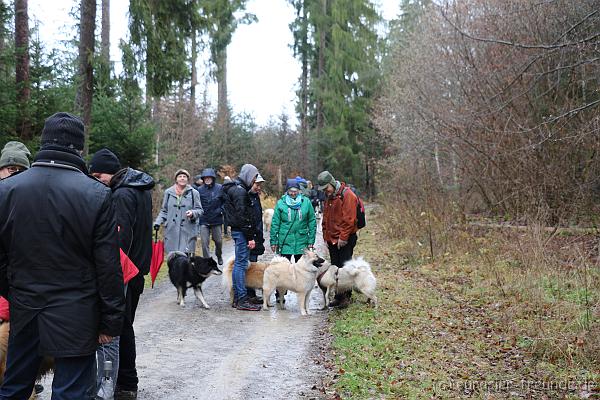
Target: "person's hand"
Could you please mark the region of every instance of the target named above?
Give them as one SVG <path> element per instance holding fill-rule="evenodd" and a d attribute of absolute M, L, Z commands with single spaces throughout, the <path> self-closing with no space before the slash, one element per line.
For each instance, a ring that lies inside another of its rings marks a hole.
<path fill-rule="evenodd" d="M 192 217 L 193 219 L 193 211 L 189 210 L 187 211 L 186 212 L 186 217 L 191 219 Z"/>
<path fill-rule="evenodd" d="M 160 229 L 160 225 L 158 224 L 154 224 L 153 227 L 155 231 L 158 231 Z"/>
<path fill-rule="evenodd" d="M 348 244 L 348 241 L 346 240 L 339 239 L 337 243 L 338 250 L 339 249 L 340 249 Z"/>
<path fill-rule="evenodd" d="M 275 253 L 277 252 L 277 247 L 276 245 L 272 245 L 271 248 L 272 252 Z"/>
<path fill-rule="evenodd" d="M 255 248 L 256 246 L 256 242 L 254 240 L 250 240 L 248 243 L 248 248 L 251 250 Z"/>
<path fill-rule="evenodd" d="M 99 334 L 98 341 L 99 344 L 106 344 L 112 341 L 113 337 L 105 334 Z"/>

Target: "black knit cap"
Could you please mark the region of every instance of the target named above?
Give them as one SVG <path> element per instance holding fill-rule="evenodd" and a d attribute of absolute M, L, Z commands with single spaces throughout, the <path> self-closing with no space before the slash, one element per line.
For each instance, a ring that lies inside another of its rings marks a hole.
<path fill-rule="evenodd" d="M 93 155 L 89 165 L 89 173 L 104 173 L 113 175 L 121 169 L 121 166 L 119 160 L 115 154 L 108 149 L 104 148 L 99 150 Z"/>
<path fill-rule="evenodd" d="M 58 112 L 46 119 L 41 137 L 41 142 L 42 146 L 50 144 L 55 144 L 81 151 L 84 146 L 84 125 L 80 118 L 65 112 Z"/>

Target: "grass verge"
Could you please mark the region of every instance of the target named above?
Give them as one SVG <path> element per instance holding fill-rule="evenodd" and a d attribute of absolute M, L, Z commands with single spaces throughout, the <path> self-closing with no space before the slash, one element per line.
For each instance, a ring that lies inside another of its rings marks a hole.
<path fill-rule="evenodd" d="M 600 379 L 598 333 L 599 272 L 597 268 L 582 268 L 583 259 L 578 259 L 578 266 L 550 262 L 547 254 L 561 254 L 560 247 L 539 252 L 546 259 L 533 260 L 534 248 L 529 248 L 527 257 L 506 247 L 506 243 L 515 244 L 515 238 L 503 238 L 493 234 L 463 236 L 464 241 L 433 261 L 424 254 L 412 253 L 413 244 L 379 233 L 389 231 L 380 213 L 370 214 L 369 225 L 361 232 L 355 254 L 364 256 L 371 264 L 378 281 L 379 306 L 376 310 L 365 304 L 363 295 L 355 296 L 355 301 L 347 310 L 335 311 L 330 314 L 331 349 L 333 358 L 333 397 L 347 399 L 438 399 L 474 398 L 489 399 L 514 398 L 552 399 L 559 398 L 597 398 Z M 453 240 L 461 240 L 462 233 L 457 233 Z"/>

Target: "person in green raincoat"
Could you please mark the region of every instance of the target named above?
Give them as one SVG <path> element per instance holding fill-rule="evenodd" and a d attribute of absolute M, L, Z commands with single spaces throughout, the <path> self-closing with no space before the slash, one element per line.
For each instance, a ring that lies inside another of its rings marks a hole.
<path fill-rule="evenodd" d="M 287 179 L 286 192 L 278 201 L 274 209 L 274 213 L 270 233 L 270 244 L 273 252 L 278 253 L 296 263 L 302 255 L 305 248 L 310 248 L 314 247 L 316 231 L 316 220 L 314 211 L 310 199 L 300 193 L 300 189 L 298 183 L 295 179 Z"/>

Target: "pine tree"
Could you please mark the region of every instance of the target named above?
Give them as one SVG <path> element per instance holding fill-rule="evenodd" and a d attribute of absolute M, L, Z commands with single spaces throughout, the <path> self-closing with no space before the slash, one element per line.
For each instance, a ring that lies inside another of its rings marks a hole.
<path fill-rule="evenodd" d="M 232 153 L 228 150 L 233 144 L 233 140 L 230 123 L 231 118 L 230 116 L 227 91 L 227 48 L 231 42 L 233 34 L 239 24 L 247 24 L 256 21 L 256 17 L 253 14 L 245 13 L 238 19 L 234 13 L 245 10 L 247 0 L 214 0 L 204 2 L 202 6 L 203 13 L 208 19 L 208 31 L 210 43 L 211 59 L 215 67 L 215 77 L 217 81 L 218 92 L 217 109 L 216 134 L 222 137 L 221 145 L 225 150 L 226 155 Z M 233 159 L 226 160 L 229 164 Z"/>
<path fill-rule="evenodd" d="M 95 44 L 95 34 L 96 0 L 81 0 L 81 7 L 80 33 L 79 52 L 79 87 L 76 100 L 76 108 L 82 117 L 85 128 L 85 142 L 83 152 L 84 156 L 88 154 L 89 141 L 92 117 L 93 89 L 93 60 Z"/>
<path fill-rule="evenodd" d="M 316 165 L 318 169 L 326 168 L 332 170 L 335 175 L 361 185 L 370 180 L 370 170 L 367 166 L 373 156 L 372 151 L 364 152 L 374 140 L 374 132 L 370 122 L 370 115 L 372 103 L 380 84 L 380 66 L 381 44 L 376 32 L 376 26 L 380 18 L 371 2 L 367 0 L 305 0 L 302 5 L 308 12 L 308 30 L 313 36 L 307 41 L 313 45 L 313 50 L 308 53 L 310 57 L 308 107 L 309 118 L 312 128 L 313 153 L 316 154 Z"/>
<path fill-rule="evenodd" d="M 15 75 L 17 92 L 16 98 L 18 107 L 17 114 L 16 131 L 22 140 L 27 141 L 32 138 L 31 122 L 29 105 L 30 99 L 30 78 L 29 35 L 28 12 L 28 4 L 27 0 L 15 0 L 14 4 L 15 10 L 15 41 L 16 71 Z"/>

